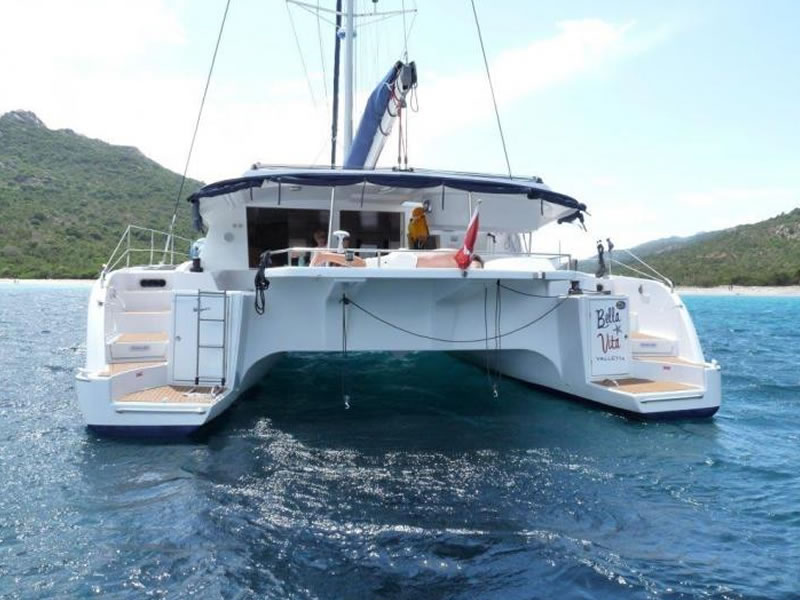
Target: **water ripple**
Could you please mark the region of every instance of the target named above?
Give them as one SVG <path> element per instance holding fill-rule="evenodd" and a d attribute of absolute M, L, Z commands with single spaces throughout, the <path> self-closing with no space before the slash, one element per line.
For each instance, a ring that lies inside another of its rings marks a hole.
<path fill-rule="evenodd" d="M 789 298 L 687 298 L 707 353 L 723 362 L 724 408 L 713 421 L 641 424 L 503 381 L 499 400 L 492 399 L 483 373 L 448 357 L 410 354 L 351 356 L 347 365 L 351 408 L 345 411 L 340 395 L 342 358 L 299 355 L 286 358 L 262 385 L 248 393 L 219 424 L 198 437 L 177 443 L 122 441 L 97 437 L 83 427 L 74 400 L 72 372 L 83 362 L 86 289 L 0 287 L 0 331 L 4 368 L 0 373 L 0 596 L 11 598 L 87 597 L 318 598 L 793 598 L 800 588 L 795 566 L 800 552 L 800 479 L 796 474 L 800 426 L 797 337 L 787 335 L 785 323 L 800 321 L 800 301 Z M 42 328 L 43 316 L 60 324 Z"/>

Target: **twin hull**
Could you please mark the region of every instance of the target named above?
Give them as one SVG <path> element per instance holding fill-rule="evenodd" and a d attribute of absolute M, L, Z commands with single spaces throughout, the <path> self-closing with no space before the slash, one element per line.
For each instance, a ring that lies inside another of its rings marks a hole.
<path fill-rule="evenodd" d="M 620 410 L 644 416 L 713 415 L 720 403 L 719 367 L 705 362 L 690 318 L 680 299 L 659 283 L 631 278 L 596 279 L 583 273 L 558 271 L 550 273 L 471 271 L 467 274 L 433 269 L 416 270 L 303 268 L 270 268 L 264 315 L 255 312 L 251 272 L 190 273 L 185 267 L 169 271 L 135 268 L 115 272 L 95 284 L 90 300 L 86 367 L 77 376 L 79 403 L 88 424 L 102 428 L 197 428 L 222 413 L 240 393 L 265 376 L 276 359 L 287 352 L 447 351 L 484 366 L 489 352 L 492 366 L 505 375 Z M 579 281 L 584 293 L 569 294 L 570 280 Z M 605 293 L 593 293 L 599 281 L 604 284 Z"/>

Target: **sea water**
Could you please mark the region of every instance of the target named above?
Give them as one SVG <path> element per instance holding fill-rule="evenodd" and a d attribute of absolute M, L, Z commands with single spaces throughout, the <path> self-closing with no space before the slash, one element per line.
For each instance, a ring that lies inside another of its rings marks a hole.
<path fill-rule="evenodd" d="M 74 399 L 73 373 L 83 362 L 87 287 L 0 286 L 0 596 L 7 598 L 597 598 L 795 598 L 800 596 L 800 341 L 800 298 L 687 297 L 706 355 L 722 363 L 724 404 L 714 419 L 643 424 L 502 379 L 496 400 L 485 372 L 445 356 L 420 354 L 336 357 L 290 356 L 210 430 L 182 442 L 117 440 L 99 437 L 84 427 Z M 342 367 L 347 374 L 348 410 L 342 400 Z"/>

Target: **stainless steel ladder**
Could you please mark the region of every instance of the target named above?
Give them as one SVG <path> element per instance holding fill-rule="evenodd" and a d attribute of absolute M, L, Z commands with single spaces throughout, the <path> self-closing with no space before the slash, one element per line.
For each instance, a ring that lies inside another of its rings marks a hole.
<path fill-rule="evenodd" d="M 195 385 L 199 385 L 201 380 L 205 383 L 210 383 L 209 379 L 215 379 L 217 378 L 201 377 L 200 370 L 200 353 L 201 349 L 219 349 L 222 353 L 222 370 L 219 385 L 224 386 L 226 381 L 227 365 L 227 329 L 228 307 L 228 297 L 226 292 L 208 291 L 198 290 L 197 297 L 197 305 L 196 309 L 197 315 L 197 341 L 195 371 L 195 377 L 194 381 Z M 221 322 L 223 328 L 221 345 L 203 344 L 201 338 L 201 322 Z M 202 300 L 204 297 L 213 298 L 217 298 L 222 296 L 223 300 L 223 307 L 222 318 L 203 318 L 202 313 L 210 309 L 210 307 L 202 307 Z"/>

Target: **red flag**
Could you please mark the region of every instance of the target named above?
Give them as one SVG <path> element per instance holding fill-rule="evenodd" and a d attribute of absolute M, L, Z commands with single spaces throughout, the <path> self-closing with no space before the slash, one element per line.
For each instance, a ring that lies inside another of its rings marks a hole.
<path fill-rule="evenodd" d="M 465 234 L 463 244 L 455 256 L 456 262 L 461 270 L 469 268 L 472 257 L 475 244 L 477 237 L 479 225 L 479 213 L 480 201 L 475 209 Z"/>

